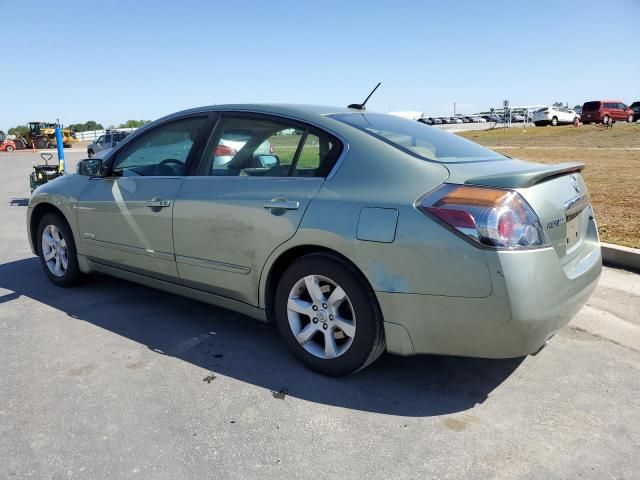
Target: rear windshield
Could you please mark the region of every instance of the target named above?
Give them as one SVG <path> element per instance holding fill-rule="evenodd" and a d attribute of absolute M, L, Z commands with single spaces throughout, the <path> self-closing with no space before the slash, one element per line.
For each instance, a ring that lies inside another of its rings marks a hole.
<path fill-rule="evenodd" d="M 401 150 L 427 160 L 436 161 L 442 163 L 454 163 L 487 160 L 505 159 L 505 157 L 499 154 L 458 136 L 421 123 L 390 115 L 371 113 L 348 113 L 330 115 L 330 117 L 359 129 Z"/>
<path fill-rule="evenodd" d="M 588 111 L 599 110 L 601 102 L 595 101 L 591 102 L 586 102 L 583 106 L 583 111 Z"/>

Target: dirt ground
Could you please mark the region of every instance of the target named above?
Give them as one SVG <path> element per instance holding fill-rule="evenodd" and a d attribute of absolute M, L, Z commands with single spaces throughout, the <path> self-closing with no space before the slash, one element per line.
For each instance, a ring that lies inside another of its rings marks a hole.
<path fill-rule="evenodd" d="M 587 164 L 583 174 L 588 186 L 594 207 L 602 241 L 633 247 L 640 248 L 640 124 L 623 124 L 614 124 L 613 129 L 605 129 L 600 126 L 590 125 L 578 127 L 536 127 L 504 129 L 485 131 L 462 132 L 460 135 L 512 157 L 544 163 L 559 163 L 569 161 L 581 161 Z"/>

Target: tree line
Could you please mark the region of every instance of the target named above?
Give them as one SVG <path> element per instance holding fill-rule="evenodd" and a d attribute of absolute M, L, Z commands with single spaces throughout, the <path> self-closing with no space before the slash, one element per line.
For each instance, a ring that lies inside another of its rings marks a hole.
<path fill-rule="evenodd" d="M 81 132 L 97 130 L 102 130 L 104 129 L 103 125 L 92 120 L 82 123 L 71 124 L 65 127 L 75 132 Z M 107 129 L 128 128 L 137 128 L 145 124 L 150 122 L 150 120 L 127 120 L 127 121 L 119 124 L 118 126 L 110 125 Z M 27 135 L 29 131 L 29 127 L 26 125 L 19 125 L 8 129 L 8 135 L 15 135 L 19 137 L 23 137 Z"/>

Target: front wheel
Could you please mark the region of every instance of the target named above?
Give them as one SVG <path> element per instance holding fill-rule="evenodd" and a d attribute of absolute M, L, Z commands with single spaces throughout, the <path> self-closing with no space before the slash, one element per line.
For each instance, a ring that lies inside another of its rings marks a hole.
<path fill-rule="evenodd" d="M 5 150 L 8 152 L 12 152 L 14 151 L 14 147 L 10 145 L 8 145 Z"/>
<path fill-rule="evenodd" d="M 553 126 L 557 126 L 558 124 L 558 119 L 557 117 L 553 117 L 551 121 L 551 125 Z"/>
<path fill-rule="evenodd" d="M 278 284 L 275 297 L 275 317 L 279 332 L 285 343 L 295 356 L 310 369 L 323 374 L 333 376 L 347 375 L 366 367 L 378 358 L 386 348 L 382 316 L 373 291 L 361 274 L 350 264 L 338 256 L 322 253 L 315 253 L 300 258 L 285 271 Z"/>
<path fill-rule="evenodd" d="M 634 115 L 629 115 L 627 118 L 627 123 L 633 123 L 634 119 Z"/>
<path fill-rule="evenodd" d="M 71 230 L 66 221 L 59 215 L 51 213 L 44 216 L 39 224 L 38 233 L 38 251 L 41 263 L 46 274 L 55 284 L 64 287 L 72 286 L 79 281 L 82 275 L 79 269 L 75 244 Z"/>

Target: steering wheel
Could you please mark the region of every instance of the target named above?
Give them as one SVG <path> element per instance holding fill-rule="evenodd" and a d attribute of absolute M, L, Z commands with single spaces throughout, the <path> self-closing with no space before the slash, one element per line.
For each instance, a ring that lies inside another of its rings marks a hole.
<path fill-rule="evenodd" d="M 157 164 L 154 170 L 154 175 L 158 176 L 162 174 L 162 167 L 169 166 L 176 166 L 180 171 L 184 167 L 184 163 L 177 159 L 169 158 L 171 159 L 166 159 Z M 180 173 L 175 173 L 175 175 L 179 175 L 183 172 L 178 172 Z"/>

